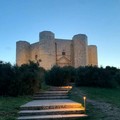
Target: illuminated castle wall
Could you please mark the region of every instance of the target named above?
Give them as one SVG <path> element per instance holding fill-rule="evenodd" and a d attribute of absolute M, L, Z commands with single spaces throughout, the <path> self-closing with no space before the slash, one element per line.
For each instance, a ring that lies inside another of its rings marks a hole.
<path fill-rule="evenodd" d="M 72 66 L 77 67 L 81 66 L 94 65 L 92 66 L 98 65 L 97 54 L 97 47 L 94 45 L 88 45 L 87 36 L 84 34 L 80 34 L 74 35 L 72 39 L 61 39 L 55 38 L 55 34 L 50 31 L 44 31 L 39 33 L 39 41 L 35 43 L 31 44 L 29 42 L 25 41 L 18 41 L 16 44 L 16 61 L 17 65 L 21 65 L 29 62 L 29 60 L 36 62 L 42 67 L 46 69 L 49 69 L 55 65 L 58 65 L 62 67 L 65 66 Z"/>

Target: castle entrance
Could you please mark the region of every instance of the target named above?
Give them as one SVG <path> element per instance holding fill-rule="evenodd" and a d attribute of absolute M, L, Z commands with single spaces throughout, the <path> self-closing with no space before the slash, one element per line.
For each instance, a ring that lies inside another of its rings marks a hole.
<path fill-rule="evenodd" d="M 61 67 L 68 66 L 72 65 L 71 64 L 71 61 L 67 58 L 64 56 L 63 56 L 57 60 L 57 65 Z"/>

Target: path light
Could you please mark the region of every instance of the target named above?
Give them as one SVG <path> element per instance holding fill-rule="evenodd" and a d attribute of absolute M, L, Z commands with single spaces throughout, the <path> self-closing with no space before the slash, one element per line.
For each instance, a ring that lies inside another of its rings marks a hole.
<path fill-rule="evenodd" d="M 84 102 L 84 107 L 86 112 L 86 97 L 84 96 L 83 98 Z"/>

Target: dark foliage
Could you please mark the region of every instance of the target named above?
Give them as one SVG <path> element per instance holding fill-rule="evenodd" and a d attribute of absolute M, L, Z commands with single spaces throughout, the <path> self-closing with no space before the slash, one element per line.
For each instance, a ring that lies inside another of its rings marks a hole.
<path fill-rule="evenodd" d="M 120 70 L 114 67 L 107 66 L 106 68 L 98 67 L 94 66 L 89 66 L 76 68 L 76 69 L 70 66 L 66 66 L 61 68 L 62 67 L 54 66 L 51 70 L 47 71 L 45 79 L 47 84 L 50 85 L 57 86 L 61 86 L 68 85 L 72 82 L 75 82 L 76 86 L 84 86 L 95 87 L 110 88 L 119 87 L 120 85 Z"/>
<path fill-rule="evenodd" d="M 13 78 L 14 75 L 11 64 L 9 63 L 3 63 L 1 60 L 0 65 L 0 95 L 7 95 L 9 90 L 9 86 L 12 78 Z"/>
<path fill-rule="evenodd" d="M 9 63 L 6 63 L 0 62 L 0 95 L 8 95 L 12 96 L 23 95 L 30 95 L 36 92 L 40 89 L 41 81 L 43 81 L 44 77 L 45 70 L 43 68 L 39 68 L 38 65 L 30 61 L 29 64 L 25 64 L 19 67 L 17 66 L 13 66 Z"/>
<path fill-rule="evenodd" d="M 54 66 L 51 70 L 47 71 L 45 78 L 46 82 L 46 84 L 54 86 L 62 86 L 69 85 L 70 81 L 74 81 L 75 73 L 73 72 L 75 72 L 74 68 L 70 66 L 66 66 L 62 68 L 58 66 Z"/>
<path fill-rule="evenodd" d="M 79 86 L 84 86 L 97 87 L 112 88 L 117 87 L 118 85 L 118 81 L 116 77 L 120 75 L 118 71 L 120 71 L 120 70 L 114 67 L 111 67 L 107 66 L 106 68 L 102 68 L 101 66 L 101 68 L 89 66 L 85 67 L 81 67 L 77 68 L 76 73 L 76 85 Z"/>
<path fill-rule="evenodd" d="M 45 80 L 46 84 L 54 86 L 61 86 L 70 85 L 71 82 L 75 82 L 76 86 L 85 86 L 94 87 L 111 88 L 120 87 L 120 69 L 118 69 L 114 67 L 107 66 L 106 68 L 89 66 L 76 68 L 69 66 L 62 67 L 62 68 L 58 66 L 54 66 L 51 70 L 45 71 L 43 68 L 39 67 L 38 66 L 38 65 L 30 61 L 29 64 L 25 64 L 19 67 L 20 66 L 13 66 L 9 63 L 5 63 L 1 61 L 0 62 L 0 95 L 8 95 L 12 96 L 25 95 L 29 95 L 33 94 L 39 90 L 41 86 L 41 82 L 45 81 L 44 80 L 44 74 L 45 76 Z"/>

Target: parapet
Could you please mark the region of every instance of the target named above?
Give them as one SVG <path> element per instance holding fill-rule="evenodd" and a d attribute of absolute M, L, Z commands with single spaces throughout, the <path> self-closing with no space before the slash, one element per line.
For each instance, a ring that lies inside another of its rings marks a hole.
<path fill-rule="evenodd" d="M 21 41 L 17 41 L 16 44 L 19 45 L 17 44 L 25 46 L 29 46 L 31 44 L 29 42 L 20 40 Z"/>
<path fill-rule="evenodd" d="M 87 36 L 84 34 L 77 34 L 75 35 L 74 35 L 72 39 L 75 40 L 87 40 Z"/>
<path fill-rule="evenodd" d="M 95 45 L 88 45 L 88 47 L 97 48 L 97 46 Z"/>
<path fill-rule="evenodd" d="M 53 40 L 55 35 L 54 34 L 53 32 L 49 31 L 43 31 L 39 33 L 39 41 L 46 40 Z"/>

